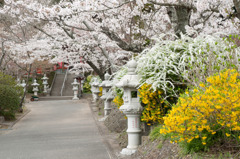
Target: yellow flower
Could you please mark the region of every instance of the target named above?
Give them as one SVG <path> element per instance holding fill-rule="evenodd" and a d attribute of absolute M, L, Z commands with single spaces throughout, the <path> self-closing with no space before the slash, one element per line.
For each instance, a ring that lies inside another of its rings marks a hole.
<path fill-rule="evenodd" d="M 195 137 L 195 138 L 199 138 L 199 135 L 198 135 L 196 136 Z"/>
<path fill-rule="evenodd" d="M 203 141 L 204 140 L 208 137 L 202 137 Z"/>
<path fill-rule="evenodd" d="M 217 133 L 216 132 L 212 132 L 213 135 Z"/>
<path fill-rule="evenodd" d="M 202 83 L 200 83 L 199 85 L 200 87 L 204 87 L 206 86 Z"/>
<path fill-rule="evenodd" d="M 229 137 L 231 135 L 227 133 L 226 132 L 226 136 Z"/>
<path fill-rule="evenodd" d="M 206 145 L 206 142 L 202 142 L 203 145 Z"/>
<path fill-rule="evenodd" d="M 195 94 L 196 93 L 200 91 L 196 89 L 195 89 L 193 90 Z"/>

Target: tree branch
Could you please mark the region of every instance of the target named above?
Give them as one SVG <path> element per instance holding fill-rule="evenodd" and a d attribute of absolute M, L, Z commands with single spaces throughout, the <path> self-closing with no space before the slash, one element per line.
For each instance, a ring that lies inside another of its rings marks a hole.
<path fill-rule="evenodd" d="M 105 49 L 100 46 L 100 43 L 98 37 L 95 35 L 93 36 L 96 41 L 98 42 L 99 46 L 99 47 L 101 50 L 101 51 L 108 61 L 112 69 L 114 66 L 107 53 Z M 95 30 L 91 28 L 86 21 L 83 21 L 84 25 L 90 30 Z M 113 72 L 112 70 L 111 72 Z"/>
<path fill-rule="evenodd" d="M 93 68 L 94 71 L 98 74 L 102 81 L 103 79 L 104 81 L 104 73 L 97 68 L 97 66 L 94 66 L 96 65 L 92 62 L 88 60 L 87 59 L 86 63 Z"/>
<path fill-rule="evenodd" d="M 131 45 L 128 44 L 120 38 L 113 32 L 109 30 L 110 29 L 106 27 L 102 27 L 102 31 L 101 32 L 105 34 L 107 36 L 112 40 L 116 42 L 118 46 L 124 50 L 129 51 L 136 53 L 139 53 L 143 51 L 143 48 L 140 46 L 131 44 Z"/>
<path fill-rule="evenodd" d="M 238 18 L 239 20 L 240 18 L 240 0 L 233 0 L 234 5 L 237 12 L 236 15 Z"/>
<path fill-rule="evenodd" d="M 6 52 L 4 48 L 4 42 L 6 41 L 2 41 L 2 56 L 0 60 L 0 67 L 1 67 L 3 60 L 6 54 Z"/>
<path fill-rule="evenodd" d="M 151 0 L 149 0 L 147 1 L 153 4 L 162 6 L 171 7 L 182 7 L 190 9 L 197 10 L 197 8 L 192 5 L 188 5 L 181 3 L 177 4 L 171 3 L 161 3 Z"/>

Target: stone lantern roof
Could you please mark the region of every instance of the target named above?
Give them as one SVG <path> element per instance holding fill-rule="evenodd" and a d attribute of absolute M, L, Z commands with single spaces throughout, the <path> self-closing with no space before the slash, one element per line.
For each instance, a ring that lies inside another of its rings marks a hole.
<path fill-rule="evenodd" d="M 40 79 L 44 80 L 48 80 L 50 78 L 46 77 L 46 75 L 45 73 L 43 78 Z"/>
<path fill-rule="evenodd" d="M 113 84 L 111 80 L 110 82 L 110 76 L 107 72 L 104 76 L 105 80 L 100 84 L 100 88 L 101 87 L 109 88 L 112 87 Z"/>
<path fill-rule="evenodd" d="M 39 84 L 38 84 L 36 79 L 35 79 L 33 84 L 31 85 L 34 86 L 39 86 Z"/>
<path fill-rule="evenodd" d="M 128 74 L 122 77 L 120 81 L 115 85 L 118 87 L 123 88 L 125 87 L 134 88 L 138 89 L 136 88 L 140 85 L 139 80 L 139 78 L 135 71 L 137 66 L 137 62 L 133 59 L 127 63 L 128 70 Z"/>
<path fill-rule="evenodd" d="M 72 82 L 72 85 L 75 86 L 79 85 L 79 84 L 76 79 L 75 77 L 73 84 Z"/>
<path fill-rule="evenodd" d="M 25 81 L 24 79 L 20 85 L 23 87 L 27 86 L 26 85 Z"/>
<path fill-rule="evenodd" d="M 100 83 L 98 79 L 96 78 L 94 78 L 94 81 L 90 84 L 93 86 L 98 87 Z"/>

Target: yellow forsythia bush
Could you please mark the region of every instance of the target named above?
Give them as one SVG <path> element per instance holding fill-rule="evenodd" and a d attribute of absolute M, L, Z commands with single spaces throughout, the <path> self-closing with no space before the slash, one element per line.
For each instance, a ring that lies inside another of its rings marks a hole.
<path fill-rule="evenodd" d="M 164 123 L 163 127 L 160 131 L 161 134 L 170 134 L 172 141 L 177 142 L 183 142 L 190 143 L 199 140 L 202 145 L 208 145 L 211 140 L 212 139 L 216 140 L 217 135 L 221 141 L 226 141 L 230 139 L 239 145 L 240 133 L 240 86 L 239 73 L 235 70 L 226 70 L 217 75 L 211 76 L 207 78 L 207 84 L 201 83 L 199 87 L 191 91 L 186 91 L 179 99 L 178 103 L 174 105 L 172 109 L 167 116 L 162 119 L 164 119 Z"/>
<path fill-rule="evenodd" d="M 153 89 L 151 89 L 151 85 L 149 85 L 145 83 L 145 84 L 142 85 L 139 90 L 139 94 L 141 101 L 144 106 L 144 109 L 142 113 L 141 119 L 142 121 L 147 123 L 147 125 L 151 125 L 157 123 L 162 123 L 163 121 L 163 117 L 166 113 L 169 108 L 164 102 L 164 101 L 161 97 L 161 96 L 163 92 L 161 90 L 153 91 Z"/>
<path fill-rule="evenodd" d="M 101 97 L 102 96 L 102 92 L 103 88 L 101 87 L 99 87 L 99 89 L 100 93 L 97 95 Z"/>
<path fill-rule="evenodd" d="M 123 106 L 123 102 L 124 102 L 122 98 L 122 96 L 119 95 L 115 96 L 115 97 L 113 101 L 116 105 L 119 109 L 122 104 Z"/>

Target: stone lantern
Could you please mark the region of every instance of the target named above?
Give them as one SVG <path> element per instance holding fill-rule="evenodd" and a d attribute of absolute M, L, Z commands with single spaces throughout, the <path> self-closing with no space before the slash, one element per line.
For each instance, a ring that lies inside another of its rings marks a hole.
<path fill-rule="evenodd" d="M 94 80 L 91 84 L 91 89 L 93 97 L 93 102 L 97 102 L 99 93 L 100 93 L 99 88 L 100 83 L 97 78 L 94 78 Z"/>
<path fill-rule="evenodd" d="M 111 88 L 113 84 L 111 80 L 110 82 L 110 76 L 107 72 L 104 76 L 105 80 L 100 84 L 100 87 L 102 87 L 102 94 L 101 99 L 105 100 L 104 101 L 104 116 L 106 116 L 110 114 L 111 108 L 111 102 L 114 98 L 114 95 L 113 97 L 111 90 L 110 92 L 110 88 Z"/>
<path fill-rule="evenodd" d="M 20 85 L 23 87 L 24 93 L 26 89 L 26 84 L 24 79 Z"/>
<path fill-rule="evenodd" d="M 17 86 L 21 86 L 21 83 L 19 78 L 17 78 Z"/>
<path fill-rule="evenodd" d="M 72 84 L 73 85 L 73 89 L 72 89 L 74 92 L 74 97 L 72 99 L 74 100 L 78 100 L 80 98 L 77 97 L 78 93 L 78 86 L 80 85 L 75 78 L 74 81 Z"/>
<path fill-rule="evenodd" d="M 38 84 L 36 79 L 35 78 L 33 85 L 32 83 L 34 95 L 37 96 L 38 96 L 37 91 L 38 93 L 38 88 L 39 84 Z"/>
<path fill-rule="evenodd" d="M 141 105 L 140 105 L 138 93 L 137 89 L 139 86 L 139 80 L 138 76 L 135 71 L 137 66 L 137 62 L 133 59 L 127 63 L 128 70 L 128 74 L 123 77 L 122 78 L 116 85 L 116 86 L 124 89 L 124 93 L 123 97 L 124 103 L 120 108 L 120 112 L 121 110 L 127 116 L 128 120 L 128 127 L 127 131 L 128 135 L 128 146 L 121 151 L 121 154 L 130 155 L 136 152 L 136 151 L 138 147 L 141 143 L 141 137 L 140 132 L 141 134 L 140 123 L 140 116 L 143 109 Z"/>
<path fill-rule="evenodd" d="M 46 81 L 50 78 L 46 77 L 46 75 L 45 73 L 43 79 L 42 77 L 44 88 L 44 89 L 43 93 L 47 93 L 48 83 L 48 81 Z"/>

